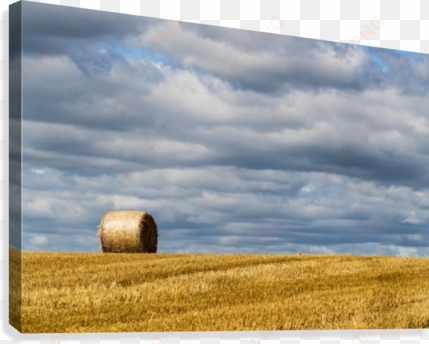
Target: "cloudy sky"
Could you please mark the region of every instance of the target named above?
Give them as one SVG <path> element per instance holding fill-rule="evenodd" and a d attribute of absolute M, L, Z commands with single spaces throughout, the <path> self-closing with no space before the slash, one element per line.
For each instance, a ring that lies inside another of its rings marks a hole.
<path fill-rule="evenodd" d="M 425 170 L 429 171 L 429 81 L 422 77 L 429 64 L 427 55 L 218 27 L 26 2 L 23 8 L 23 113 L 24 123 L 23 250 L 100 251 L 97 232 L 101 217 L 107 210 L 142 210 L 153 214 L 160 231 L 159 252 L 225 253 L 246 252 L 275 253 L 330 253 L 351 251 L 364 255 L 376 254 L 425 256 L 429 255 L 429 177 L 425 179 Z"/>

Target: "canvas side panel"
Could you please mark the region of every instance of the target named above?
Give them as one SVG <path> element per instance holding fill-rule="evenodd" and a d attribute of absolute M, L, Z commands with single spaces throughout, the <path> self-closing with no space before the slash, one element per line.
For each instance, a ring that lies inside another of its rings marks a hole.
<path fill-rule="evenodd" d="M 21 310 L 22 300 L 22 290 L 21 286 L 22 270 L 22 211 L 21 194 L 24 175 L 22 172 L 22 135 L 21 131 L 22 125 L 22 80 L 21 76 L 22 54 L 22 2 L 18 2 L 9 6 L 9 120 L 9 323 L 19 331 L 21 332 L 22 326 L 22 315 Z"/>

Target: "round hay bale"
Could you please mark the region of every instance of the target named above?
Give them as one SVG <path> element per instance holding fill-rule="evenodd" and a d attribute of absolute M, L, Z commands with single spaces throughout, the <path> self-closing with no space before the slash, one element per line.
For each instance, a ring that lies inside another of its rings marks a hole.
<path fill-rule="evenodd" d="M 153 218 L 149 213 L 136 211 L 108 211 L 103 216 L 100 224 L 98 234 L 100 239 L 102 252 L 109 253 L 157 253 L 158 233 L 157 226 Z"/>

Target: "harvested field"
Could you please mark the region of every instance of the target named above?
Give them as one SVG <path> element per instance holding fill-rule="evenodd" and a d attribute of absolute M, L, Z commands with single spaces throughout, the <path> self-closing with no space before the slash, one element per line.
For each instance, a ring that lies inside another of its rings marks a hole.
<path fill-rule="evenodd" d="M 9 323 L 13 326 L 20 331 L 22 330 L 21 325 L 22 314 L 21 313 L 21 261 L 21 250 L 9 244 Z"/>
<path fill-rule="evenodd" d="M 284 255 L 142 254 L 52 253 L 23 252 L 23 317 L 22 330 L 27 333 L 54 332 L 117 332 L 274 330 L 429 328 L 429 258 L 363 257 L 348 255 Z"/>

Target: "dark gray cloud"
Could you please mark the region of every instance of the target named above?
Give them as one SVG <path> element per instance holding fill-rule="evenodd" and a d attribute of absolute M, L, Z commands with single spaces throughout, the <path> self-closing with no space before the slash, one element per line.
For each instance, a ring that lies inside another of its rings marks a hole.
<path fill-rule="evenodd" d="M 171 29 L 167 41 L 159 38 L 169 21 L 101 12 L 30 3 L 31 15 L 25 15 L 23 70 L 31 71 L 24 83 L 24 169 L 29 175 L 24 184 L 24 249 L 99 250 L 96 234 L 99 221 L 105 211 L 125 209 L 145 210 L 153 214 L 161 230 L 160 250 L 171 252 L 244 252 L 254 247 L 256 252 L 345 252 L 353 242 L 361 241 L 354 251 L 359 254 L 428 255 L 429 185 L 418 173 L 429 168 L 428 83 L 418 77 L 419 70 L 428 64 L 428 56 L 383 49 L 356 47 L 352 55 L 347 45 L 328 42 L 184 23 Z M 42 55 L 58 32 L 75 16 L 83 25 L 59 45 L 55 53 L 34 68 L 35 60 Z M 227 70 L 250 47 L 255 48 L 252 56 L 243 61 L 230 77 L 224 79 L 220 70 Z M 321 78 L 320 70 L 330 70 L 346 52 L 350 55 L 329 78 Z M 383 225 L 364 237 L 360 234 L 376 215 Z"/>

